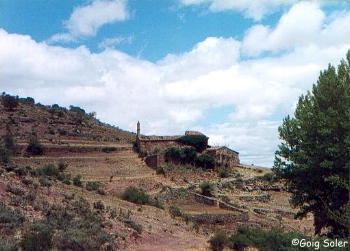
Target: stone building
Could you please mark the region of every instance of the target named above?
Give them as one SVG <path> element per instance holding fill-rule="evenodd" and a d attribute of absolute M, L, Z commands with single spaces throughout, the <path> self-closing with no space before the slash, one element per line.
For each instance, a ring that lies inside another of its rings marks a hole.
<path fill-rule="evenodd" d="M 218 167 L 229 167 L 238 165 L 240 163 L 239 158 L 239 153 L 229 148 L 224 146 L 219 146 L 221 147 L 211 147 L 206 149 L 205 151 L 209 154 L 213 156 L 214 156 L 216 163 L 215 165 Z"/>
<path fill-rule="evenodd" d="M 185 145 L 180 142 L 179 139 L 184 136 L 201 135 L 205 135 L 200 132 L 196 131 L 186 131 L 185 135 L 169 136 L 142 136 L 140 133 L 140 124 L 138 121 L 137 125 L 136 146 L 138 152 L 143 156 L 147 156 L 146 161 L 147 164 L 153 167 L 157 167 L 164 163 L 164 156 L 160 153 L 164 150 L 169 147 L 184 147 Z M 203 151 L 214 156 L 216 163 L 216 167 L 228 167 L 235 166 L 239 164 L 239 153 L 226 147 L 222 146 L 223 147 L 209 147 Z"/>

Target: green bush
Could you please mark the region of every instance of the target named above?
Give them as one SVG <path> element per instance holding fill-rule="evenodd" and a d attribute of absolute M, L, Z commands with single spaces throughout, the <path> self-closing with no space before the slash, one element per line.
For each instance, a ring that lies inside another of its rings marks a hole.
<path fill-rule="evenodd" d="M 52 239 L 53 235 L 53 230 L 52 228 L 47 222 L 43 221 L 34 221 L 34 222 L 27 226 L 24 231 L 21 238 L 21 242 L 20 244 L 23 249 L 27 251 L 42 251 L 51 250 L 53 243 Z"/>
<path fill-rule="evenodd" d="M 133 203 L 138 204 L 144 205 L 145 204 L 150 204 L 150 196 L 142 190 L 135 187 L 128 187 L 122 194 L 122 199 L 126 200 Z"/>
<path fill-rule="evenodd" d="M 270 230 L 266 230 L 258 228 L 241 226 L 238 229 L 235 234 L 231 235 L 228 240 L 228 245 L 229 247 L 239 251 L 244 251 L 246 247 L 250 246 L 258 248 L 260 250 L 268 251 L 283 250 L 313 250 L 315 249 L 303 248 L 295 248 L 291 247 L 291 243 L 293 238 L 304 239 L 309 239 L 299 232 L 290 232 L 284 233 L 282 229 L 275 228 Z"/>
<path fill-rule="evenodd" d="M 226 178 L 230 176 L 230 173 L 228 169 L 226 168 L 222 169 L 220 169 L 218 175 L 220 178 Z"/>
<path fill-rule="evenodd" d="M 56 166 L 52 164 L 49 164 L 37 169 L 37 173 L 40 175 L 50 176 L 52 177 L 56 177 L 56 178 L 60 175 L 60 171 Z"/>
<path fill-rule="evenodd" d="M 73 184 L 76 186 L 82 186 L 81 175 L 76 175 L 73 179 Z"/>
<path fill-rule="evenodd" d="M 176 147 L 170 147 L 165 150 L 165 158 L 166 162 L 171 162 L 177 164 L 192 164 L 195 162 L 196 156 L 196 149 L 193 147 L 180 147 L 182 148 Z"/>
<path fill-rule="evenodd" d="M 17 227 L 21 225 L 25 220 L 25 218 L 22 212 L 18 209 L 13 209 L 8 207 L 2 202 L 0 202 L 0 226 L 6 230 L 10 230 L 9 231 L 13 230 Z"/>
<path fill-rule="evenodd" d="M 100 188 L 101 184 L 99 182 L 93 181 L 88 181 L 85 186 L 88 191 L 96 191 Z"/>
<path fill-rule="evenodd" d="M 211 197 L 214 190 L 214 188 L 213 184 L 210 183 L 206 181 L 205 181 L 200 184 L 201 193 L 202 195 Z"/>
<path fill-rule="evenodd" d="M 214 251 L 222 251 L 224 248 L 227 242 L 227 238 L 226 233 L 222 231 L 219 231 L 215 233 L 214 236 L 211 237 L 209 241 L 211 248 Z"/>
<path fill-rule="evenodd" d="M 173 218 L 178 217 L 182 217 L 183 215 L 183 211 L 182 213 L 181 209 L 176 206 L 171 205 L 169 208 L 169 212 L 170 214 Z"/>
<path fill-rule="evenodd" d="M 208 147 L 208 137 L 207 137 L 204 135 L 188 135 L 180 137 L 178 141 L 183 144 L 195 147 L 198 152 L 202 152 L 204 150 Z"/>
<path fill-rule="evenodd" d="M 124 219 L 124 224 L 125 224 L 133 229 L 138 233 L 141 234 L 142 232 L 142 225 L 141 225 L 130 219 L 126 219 L 125 221 Z"/>
<path fill-rule="evenodd" d="M 29 185 L 33 184 L 33 180 L 29 178 L 23 178 L 21 181 L 22 183 L 28 186 Z"/>
<path fill-rule="evenodd" d="M 41 144 L 36 136 L 32 136 L 30 139 L 29 143 L 26 149 L 26 152 L 32 155 L 42 155 L 44 152 L 44 148 Z"/>
<path fill-rule="evenodd" d="M 40 185 L 44 187 L 51 187 L 52 185 L 52 181 L 46 177 L 40 177 L 39 180 Z"/>
<path fill-rule="evenodd" d="M 276 181 L 277 179 L 277 177 L 273 174 L 275 173 L 267 173 L 262 176 L 258 176 L 257 179 L 263 181 L 265 181 L 271 183 Z"/>
<path fill-rule="evenodd" d="M 60 160 L 58 164 L 58 168 L 60 172 L 61 172 L 65 171 L 68 166 L 68 164 L 64 162 L 61 160 Z"/>
<path fill-rule="evenodd" d="M 211 155 L 207 153 L 203 153 L 198 156 L 197 156 L 195 160 L 196 166 L 205 168 L 206 169 L 211 169 L 215 167 L 215 158 Z"/>
<path fill-rule="evenodd" d="M 117 150 L 119 148 L 115 147 L 103 147 L 102 150 L 102 152 L 109 153 Z"/>

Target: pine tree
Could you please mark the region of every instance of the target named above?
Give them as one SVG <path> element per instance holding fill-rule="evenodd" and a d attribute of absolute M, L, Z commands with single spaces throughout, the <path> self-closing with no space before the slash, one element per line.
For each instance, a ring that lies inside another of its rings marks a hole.
<path fill-rule="evenodd" d="M 288 186 L 292 194 L 291 204 L 301 208 L 296 217 L 302 217 L 309 213 L 313 213 L 314 217 L 315 233 L 319 235 L 323 229 L 331 236 L 347 237 L 349 233 L 349 184 L 350 162 L 350 51 L 348 51 L 346 60 L 342 60 L 337 69 L 330 65 L 320 75 L 317 83 L 313 87 L 312 91 L 300 97 L 294 117 L 286 117 L 279 129 L 279 134 L 282 141 L 276 154 L 274 169 L 277 176 L 286 180 Z"/>

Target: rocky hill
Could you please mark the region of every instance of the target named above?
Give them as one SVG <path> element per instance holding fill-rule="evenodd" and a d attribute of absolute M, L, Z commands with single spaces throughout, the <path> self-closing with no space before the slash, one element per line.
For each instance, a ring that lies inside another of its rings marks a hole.
<path fill-rule="evenodd" d="M 0 136 L 8 133 L 12 134 L 19 143 L 23 142 L 27 142 L 29 138 L 32 134 L 36 134 L 39 139 L 43 141 L 56 143 L 74 141 L 114 142 L 117 143 L 132 143 L 135 139 L 135 134 L 125 131 L 113 126 L 103 123 L 96 119 L 94 113 L 87 113 L 82 108 L 73 106 L 68 109 L 57 105 L 43 105 L 39 103 L 35 103 L 32 98 L 23 98 L 13 97 L 3 94 L 0 99 L 15 99 L 14 104 L 11 108 L 11 100 L 7 102 L 0 102 Z M 6 108 L 4 104 L 8 106 Z"/>

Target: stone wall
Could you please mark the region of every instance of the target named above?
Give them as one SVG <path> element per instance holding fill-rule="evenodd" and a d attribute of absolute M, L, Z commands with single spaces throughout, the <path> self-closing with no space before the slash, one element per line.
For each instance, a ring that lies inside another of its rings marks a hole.
<path fill-rule="evenodd" d="M 207 149 L 207 152 L 212 155 L 213 155 L 216 161 L 216 166 L 219 167 L 231 167 L 239 165 L 240 161 L 239 160 L 239 153 L 233 151 L 226 147 L 221 147 L 219 148 Z"/>
<path fill-rule="evenodd" d="M 150 167 L 156 169 L 160 166 L 165 163 L 165 161 L 163 155 L 155 154 L 153 155 L 147 156 L 145 159 L 145 163 Z"/>
<path fill-rule="evenodd" d="M 173 147 L 179 147 L 183 145 L 174 139 L 168 139 L 170 140 L 164 139 L 166 140 L 140 140 L 139 143 L 139 152 L 144 153 L 148 155 L 156 154 L 159 153 L 169 147 L 175 146 Z"/>

